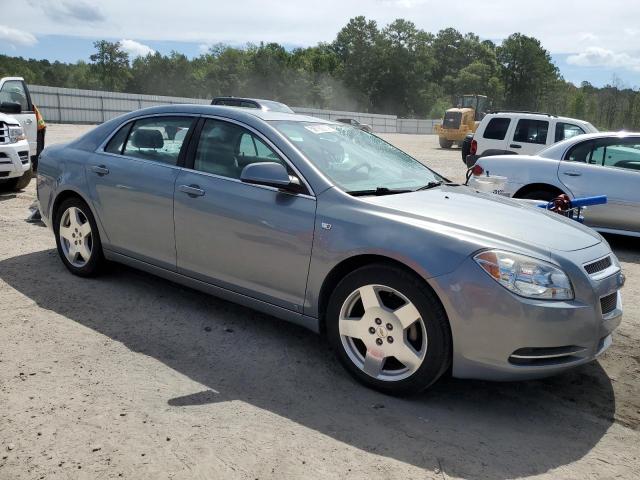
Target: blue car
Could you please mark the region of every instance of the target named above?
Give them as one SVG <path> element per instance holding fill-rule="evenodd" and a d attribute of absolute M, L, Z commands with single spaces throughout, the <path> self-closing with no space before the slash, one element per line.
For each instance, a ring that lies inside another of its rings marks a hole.
<path fill-rule="evenodd" d="M 43 220 L 53 231 L 62 263 L 75 275 L 96 276 L 108 261 L 123 263 L 287 320 L 325 335 L 348 372 L 366 385 L 391 394 L 407 394 L 423 390 L 448 371 L 455 377 L 497 380 L 525 379 L 551 375 L 593 360 L 611 344 L 611 335 L 623 317 L 620 290 L 624 280 L 617 257 L 598 233 L 558 215 L 452 183 L 378 137 L 348 125 L 293 114 L 219 106 L 175 105 L 136 111 L 102 124 L 70 144 L 47 147 L 41 156 L 36 187 Z"/>

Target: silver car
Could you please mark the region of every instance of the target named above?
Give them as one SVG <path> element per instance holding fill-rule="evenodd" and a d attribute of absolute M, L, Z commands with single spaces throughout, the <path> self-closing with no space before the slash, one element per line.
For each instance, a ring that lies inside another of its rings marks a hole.
<path fill-rule="evenodd" d="M 351 126 L 298 115 L 202 105 L 176 105 L 136 111 L 103 124 L 72 143 L 48 147 L 41 156 L 37 187 L 43 220 L 52 228 L 62 262 L 74 275 L 97 275 L 107 260 L 120 262 L 281 318 L 326 335 L 346 369 L 362 383 L 388 393 L 405 394 L 425 389 L 447 371 L 456 377 L 506 380 L 547 376 L 593 360 L 607 348 L 623 314 L 619 290 L 624 280 L 618 261 L 600 234 L 555 214 L 453 184 L 383 140 Z"/>
<path fill-rule="evenodd" d="M 499 191 L 502 195 L 517 198 L 549 200 L 563 193 L 572 198 L 601 195 L 607 195 L 607 204 L 589 207 L 584 211 L 585 223 L 601 232 L 640 236 L 640 134 L 620 132 L 578 135 L 550 146 L 533 156 L 511 155 L 484 157 L 478 160 L 469 184 L 474 187 L 488 171 L 493 176 L 507 177 L 507 184 Z"/>

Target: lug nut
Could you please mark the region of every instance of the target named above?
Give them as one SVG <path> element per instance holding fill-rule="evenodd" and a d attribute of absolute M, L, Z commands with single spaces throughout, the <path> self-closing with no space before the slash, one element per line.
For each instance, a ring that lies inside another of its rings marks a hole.
<path fill-rule="evenodd" d="M 370 327 L 369 329 L 369 333 L 372 334 L 376 333 L 375 332 L 375 328 L 374 327 Z"/>
<path fill-rule="evenodd" d="M 389 323 L 386 324 L 386 329 L 390 331 L 393 330 L 393 325 Z"/>
<path fill-rule="evenodd" d="M 375 322 L 377 325 L 381 325 L 382 321 L 380 318 L 376 318 L 375 321 Z"/>
<path fill-rule="evenodd" d="M 393 343 L 394 340 L 393 337 L 389 336 L 387 338 L 388 343 Z"/>
<path fill-rule="evenodd" d="M 382 345 L 383 343 L 382 339 L 379 338 L 377 339 L 376 340 L 377 345 Z"/>

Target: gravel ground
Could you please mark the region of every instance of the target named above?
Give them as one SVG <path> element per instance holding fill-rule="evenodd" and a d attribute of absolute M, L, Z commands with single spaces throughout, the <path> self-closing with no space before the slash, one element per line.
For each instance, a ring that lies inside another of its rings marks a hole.
<path fill-rule="evenodd" d="M 445 379 L 422 395 L 407 399 L 390 398 L 362 387 L 350 379 L 330 353 L 326 342 L 310 332 L 233 304 L 118 265 L 98 279 L 86 280 L 71 276 L 57 257 L 53 236 L 46 228 L 23 221 L 34 196 L 34 182 L 23 192 L 0 196 L 0 479 L 144 479 L 281 478 L 383 479 L 640 478 L 640 247 L 637 241 L 609 236 L 629 279 L 624 291 L 626 311 L 611 348 L 600 360 L 551 379 L 516 383 L 494 383 Z M 458 150 L 440 150 L 434 136 L 386 135 L 388 139 L 453 180 L 461 180 L 464 173 Z M 90 127 L 49 125 L 48 144 L 73 138 Z"/>

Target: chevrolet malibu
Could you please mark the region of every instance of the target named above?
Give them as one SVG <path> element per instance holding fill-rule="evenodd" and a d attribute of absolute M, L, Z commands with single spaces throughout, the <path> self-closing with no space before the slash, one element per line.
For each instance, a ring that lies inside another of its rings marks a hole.
<path fill-rule="evenodd" d="M 69 144 L 46 148 L 39 162 L 37 190 L 43 218 L 53 231 L 62 263 L 75 275 L 96 276 L 107 261 L 119 262 L 253 308 L 326 335 L 346 370 L 362 383 L 390 394 L 406 394 L 423 390 L 448 371 L 455 377 L 497 380 L 525 379 L 551 375 L 593 360 L 607 348 L 623 314 L 619 290 L 624 280 L 617 258 L 600 234 L 558 215 L 452 183 L 385 141 L 351 126 L 294 114 L 198 105 L 177 105 L 140 110 L 109 121 Z"/>

